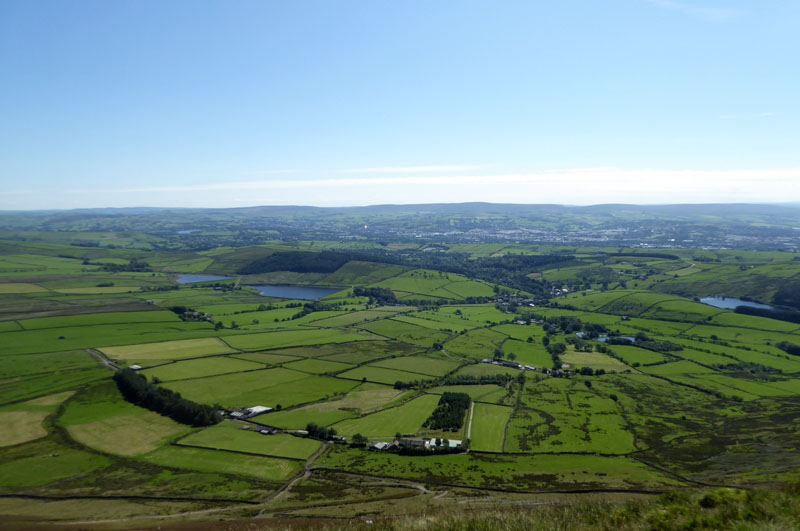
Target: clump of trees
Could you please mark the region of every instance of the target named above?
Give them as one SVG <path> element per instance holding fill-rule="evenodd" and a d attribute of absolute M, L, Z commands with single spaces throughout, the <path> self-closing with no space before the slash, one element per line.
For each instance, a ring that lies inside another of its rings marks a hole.
<path fill-rule="evenodd" d="M 433 430 L 456 431 L 462 428 L 466 411 L 469 407 L 471 400 L 469 395 L 465 393 L 444 392 L 436 408 L 432 413 L 425 423 L 425 427 Z"/>
<path fill-rule="evenodd" d="M 209 426 L 219 423 L 222 419 L 217 407 L 199 404 L 189 400 L 182 398 L 180 394 L 149 382 L 145 377 L 129 368 L 126 368 L 114 374 L 113 378 L 124 398 L 132 403 L 168 417 L 180 423 L 198 427 Z"/>
<path fill-rule="evenodd" d="M 288 251 L 286 252 L 278 252 L 252 262 L 240 268 L 236 273 L 241 274 L 258 274 L 279 271 L 290 271 L 298 273 L 330 273 L 335 271 L 351 259 L 350 255 L 346 253 L 327 251 L 318 252 Z"/>
<path fill-rule="evenodd" d="M 796 356 L 800 356 L 800 346 L 794 344 L 787 341 L 782 341 L 774 345 L 778 348 L 789 354 Z"/>
<path fill-rule="evenodd" d="M 328 428 L 322 427 L 313 422 L 307 423 L 306 430 L 310 438 L 322 440 L 329 440 L 333 439 L 336 435 L 336 430 L 333 428 Z"/>
<path fill-rule="evenodd" d="M 111 272 L 151 272 L 152 270 L 151 266 L 147 263 L 136 258 L 132 258 L 128 264 L 117 264 L 115 263 L 103 264 L 103 270 Z"/>
<path fill-rule="evenodd" d="M 374 302 L 378 304 L 393 304 L 397 302 L 395 294 L 389 288 L 371 287 L 373 288 L 357 286 L 353 290 L 354 296 L 361 297 L 369 297 Z"/>

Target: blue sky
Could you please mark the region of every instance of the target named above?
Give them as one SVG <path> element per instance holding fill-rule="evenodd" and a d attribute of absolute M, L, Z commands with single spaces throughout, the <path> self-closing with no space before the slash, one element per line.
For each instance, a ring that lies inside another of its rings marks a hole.
<path fill-rule="evenodd" d="M 800 2 L 777 0 L 680 0 L 446 1 L 438 2 L 342 1 L 18 1 L 0 1 L 0 209 L 159 206 L 226 207 L 271 204 L 338 205 L 478 201 L 581 204 L 759 201 L 800 201 L 800 32 Z"/>

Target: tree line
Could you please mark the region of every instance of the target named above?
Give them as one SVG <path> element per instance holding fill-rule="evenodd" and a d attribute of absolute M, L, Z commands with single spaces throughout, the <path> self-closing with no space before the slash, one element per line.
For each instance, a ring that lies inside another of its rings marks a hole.
<path fill-rule="evenodd" d="M 182 398 L 180 394 L 149 382 L 145 377 L 131 369 L 126 368 L 115 373 L 113 378 L 125 400 L 134 404 L 168 417 L 177 422 L 197 427 L 209 426 L 219 423 L 222 419 L 217 407 L 199 404 L 189 400 Z"/>
<path fill-rule="evenodd" d="M 433 430 L 452 431 L 456 431 L 462 428 L 466 410 L 470 407 L 471 399 L 468 394 L 464 393 L 444 392 L 441 397 L 436 408 L 426 422 L 424 426 Z"/>

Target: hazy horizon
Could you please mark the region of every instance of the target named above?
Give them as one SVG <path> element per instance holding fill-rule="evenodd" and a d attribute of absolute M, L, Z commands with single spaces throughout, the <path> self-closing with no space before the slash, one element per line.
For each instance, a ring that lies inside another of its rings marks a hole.
<path fill-rule="evenodd" d="M 800 43 L 794 24 L 800 14 L 800 3 L 733 0 L 635 0 L 607 3 L 583 1 L 541 5 L 530 2 L 359 3 L 197 2 L 5 2 L 0 5 L 0 154 L 1 210 L 140 207 L 222 208 L 267 205 L 349 206 L 473 202 L 588 205 L 605 204 L 785 203 L 800 200 L 800 104 L 795 94 L 800 78 L 794 54 Z"/>

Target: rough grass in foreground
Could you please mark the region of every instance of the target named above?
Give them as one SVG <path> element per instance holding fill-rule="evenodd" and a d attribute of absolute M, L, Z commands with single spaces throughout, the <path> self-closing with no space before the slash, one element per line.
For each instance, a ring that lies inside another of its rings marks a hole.
<path fill-rule="evenodd" d="M 614 502 L 601 497 L 573 502 L 566 500 L 556 500 L 531 506 L 512 504 L 495 504 L 483 500 L 445 508 L 435 508 L 425 512 L 384 519 L 373 518 L 372 523 L 348 521 L 344 522 L 315 523 L 314 529 L 333 530 L 345 529 L 430 530 L 467 530 L 484 531 L 507 530 L 533 530 L 624 531 L 641 529 L 667 531 L 691 529 L 784 530 L 798 529 L 800 525 L 800 488 L 762 489 L 750 491 L 721 488 L 715 490 L 671 492 L 649 499 L 632 499 L 626 502 Z"/>

